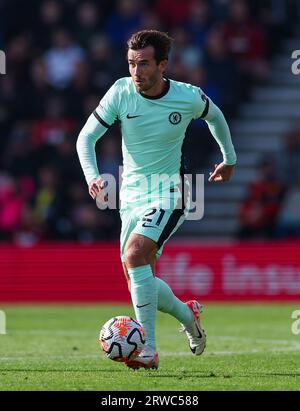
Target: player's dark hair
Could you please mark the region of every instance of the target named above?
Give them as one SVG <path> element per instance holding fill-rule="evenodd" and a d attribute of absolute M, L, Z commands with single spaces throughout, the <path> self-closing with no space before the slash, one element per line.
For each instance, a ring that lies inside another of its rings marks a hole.
<path fill-rule="evenodd" d="M 145 48 L 148 46 L 152 46 L 154 49 L 154 56 L 157 64 L 164 60 L 168 60 L 168 56 L 170 51 L 173 40 L 167 33 L 155 30 L 144 30 L 137 32 L 132 35 L 127 42 L 128 48 L 132 50 L 137 50 Z"/>

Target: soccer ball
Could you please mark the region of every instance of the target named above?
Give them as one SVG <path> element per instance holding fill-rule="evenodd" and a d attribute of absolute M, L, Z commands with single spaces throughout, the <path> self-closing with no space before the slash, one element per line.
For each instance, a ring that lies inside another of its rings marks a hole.
<path fill-rule="evenodd" d="M 139 354 L 143 349 L 145 342 L 145 332 L 141 325 L 135 320 L 127 316 L 116 316 L 107 321 L 103 326 L 100 332 L 99 339 L 100 346 L 108 358 L 117 361 L 123 362 Z"/>

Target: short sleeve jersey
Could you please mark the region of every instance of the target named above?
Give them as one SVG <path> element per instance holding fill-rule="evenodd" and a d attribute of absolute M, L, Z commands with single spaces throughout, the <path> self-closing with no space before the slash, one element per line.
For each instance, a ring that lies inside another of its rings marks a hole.
<path fill-rule="evenodd" d="M 131 192 L 137 191 L 141 194 L 146 195 L 156 187 L 146 188 L 137 184 L 142 178 L 149 178 L 153 175 L 179 176 L 181 169 L 182 146 L 187 128 L 192 119 L 203 117 L 208 113 L 209 100 L 200 88 L 186 83 L 165 79 L 166 83 L 165 89 L 161 95 L 154 97 L 144 96 L 137 91 L 131 77 L 124 77 L 115 82 L 102 99 L 96 110 L 95 114 L 100 122 L 107 127 L 111 126 L 116 120 L 120 120 L 122 137 L 123 168 L 121 198 Z"/>

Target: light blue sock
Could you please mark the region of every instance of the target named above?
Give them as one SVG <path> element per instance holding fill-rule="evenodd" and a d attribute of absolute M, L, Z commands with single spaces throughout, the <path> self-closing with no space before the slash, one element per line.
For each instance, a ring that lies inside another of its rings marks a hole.
<path fill-rule="evenodd" d="M 155 277 L 157 288 L 158 299 L 157 308 L 158 310 L 171 315 L 177 319 L 181 324 L 188 325 L 192 323 L 194 319 L 194 317 L 191 311 L 186 304 L 176 297 L 171 289 L 167 283 L 159 278 Z"/>
<path fill-rule="evenodd" d="M 130 268 L 127 270 L 131 280 L 131 296 L 136 318 L 140 323 L 144 329 L 146 336 L 146 345 L 152 348 L 156 351 L 155 331 L 157 306 L 157 291 L 155 278 L 153 275 L 152 270 L 150 265 L 145 265 L 140 267 Z"/>

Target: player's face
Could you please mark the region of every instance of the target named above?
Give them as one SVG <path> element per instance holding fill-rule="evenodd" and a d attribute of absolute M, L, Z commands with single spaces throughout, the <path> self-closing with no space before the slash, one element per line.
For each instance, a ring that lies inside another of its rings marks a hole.
<path fill-rule="evenodd" d="M 128 55 L 129 71 L 138 92 L 148 92 L 155 89 L 155 87 L 159 85 L 162 80 L 162 77 L 167 65 L 167 60 L 164 60 L 159 63 L 157 63 L 154 57 L 154 48 L 151 46 L 146 47 L 146 48 L 138 50 L 128 50 Z"/>

